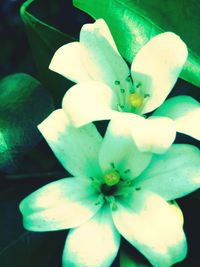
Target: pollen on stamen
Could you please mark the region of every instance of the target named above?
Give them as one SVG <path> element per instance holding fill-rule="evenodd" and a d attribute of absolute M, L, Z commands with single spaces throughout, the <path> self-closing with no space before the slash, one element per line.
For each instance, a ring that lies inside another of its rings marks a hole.
<path fill-rule="evenodd" d="M 135 87 L 138 88 L 142 85 L 141 83 L 137 83 Z"/>
<path fill-rule="evenodd" d="M 132 107 L 136 108 L 140 108 L 143 104 L 143 100 L 144 100 L 143 96 L 139 93 L 135 92 L 136 93 L 131 93 L 129 96 L 129 101 Z"/>
<path fill-rule="evenodd" d="M 124 107 L 124 105 L 118 104 L 117 105 L 117 110 L 121 112 L 123 111 Z"/>
<path fill-rule="evenodd" d="M 111 162 L 110 165 L 114 170 L 115 166 L 114 162 Z"/>
<path fill-rule="evenodd" d="M 118 208 L 116 203 L 114 201 L 111 205 L 111 207 L 112 211 L 116 211 Z"/>
<path fill-rule="evenodd" d="M 116 80 L 115 80 L 114 84 L 116 85 L 120 85 L 120 81 Z"/>
<path fill-rule="evenodd" d="M 129 82 L 131 81 L 131 76 L 130 75 L 126 77 L 126 81 Z"/>
<path fill-rule="evenodd" d="M 145 93 L 144 98 L 146 98 L 150 97 L 150 94 L 146 94 Z"/>
<path fill-rule="evenodd" d="M 141 189 L 141 187 L 139 187 L 135 188 L 136 191 L 140 191 Z"/>

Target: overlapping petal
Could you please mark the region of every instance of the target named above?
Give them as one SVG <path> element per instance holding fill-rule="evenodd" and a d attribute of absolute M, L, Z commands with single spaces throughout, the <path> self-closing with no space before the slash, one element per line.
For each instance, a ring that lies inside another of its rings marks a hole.
<path fill-rule="evenodd" d="M 118 119 L 112 120 L 109 124 L 104 138 L 102 144 L 99 155 L 99 162 L 101 167 L 103 171 L 106 171 L 113 168 L 117 169 L 123 177 L 123 178 L 127 178 L 132 179 L 138 176 L 146 167 L 149 163 L 151 159 L 152 154 L 148 152 L 141 152 L 135 144 L 128 127 L 124 124 L 124 120 L 122 116 Z"/>
<path fill-rule="evenodd" d="M 126 63 L 120 55 L 115 44 L 111 34 L 107 25 L 103 19 L 98 19 L 95 23 L 91 24 L 85 24 L 82 28 L 80 34 L 80 43 L 84 46 L 86 53 L 82 56 L 82 60 L 84 65 L 88 72 L 94 80 L 105 82 L 107 84 L 112 88 L 115 86 L 115 80 L 123 81 L 130 74 L 129 69 Z"/>
<path fill-rule="evenodd" d="M 109 119 L 114 115 L 115 111 L 111 109 L 116 109 L 117 104 L 117 100 L 111 89 L 105 84 L 98 82 L 89 82 L 85 83 L 81 83 L 74 86 L 68 90 L 63 99 L 62 105 L 63 109 L 69 117 L 73 124 L 79 127 L 90 122 L 95 121 Z"/>
<path fill-rule="evenodd" d="M 58 180 L 47 185 L 38 190 L 31 194 L 23 200 L 20 204 L 20 209 L 23 215 L 23 219 L 24 227 L 29 230 L 34 231 L 51 231 L 65 229 L 73 227 L 76 227 L 90 219 L 98 210 L 101 206 L 100 198 L 99 200 L 97 193 L 91 185 L 91 181 L 88 179 L 77 178 L 67 178 Z M 98 201 L 98 205 L 96 204 Z"/>
<path fill-rule="evenodd" d="M 158 194 L 167 200 L 171 200 L 182 197 L 192 192 L 200 187 L 200 152 L 198 148 L 194 146 L 190 145 L 173 145 L 165 154 L 161 155 L 154 155 L 151 162 L 142 174 L 136 179 L 135 186 L 143 188 L 154 192 Z"/>
<path fill-rule="evenodd" d="M 84 82 L 92 80 L 84 65 L 81 60 L 82 55 L 84 52 L 84 47 L 78 42 L 74 42 L 64 45 L 57 50 L 54 55 L 48 68 L 75 82 Z"/>
<path fill-rule="evenodd" d="M 90 267 L 95 267 L 110 266 L 117 254 L 119 246 L 120 240 L 120 236 L 113 223 L 109 209 L 103 207 L 92 219 L 78 228 L 70 230 L 66 242 L 63 254 L 63 267 L 73 266 Z"/>
<path fill-rule="evenodd" d="M 199 140 L 200 140 L 200 125 L 199 121 L 200 117 L 200 103 L 193 98 L 192 97 L 183 95 L 184 96 L 177 96 L 169 99 L 164 102 L 154 113 L 155 116 L 165 116 L 170 118 L 174 120 L 177 131 L 191 136 Z"/>
<path fill-rule="evenodd" d="M 183 260 L 186 255 L 187 247 L 185 236 L 182 227 L 182 219 L 180 213 L 174 211 L 169 204 L 160 197 L 150 192 L 141 190 L 139 191 L 135 191 L 131 198 L 124 198 L 123 201 L 117 203 L 117 208 L 112 213 L 114 222 L 119 232 L 149 260 L 153 266 L 162 267 L 170 266 L 175 263 Z"/>
<path fill-rule="evenodd" d="M 49 68 L 54 71 L 57 72 L 71 80 L 78 83 L 92 80 L 104 82 L 113 88 L 116 80 L 120 80 L 128 77 L 129 73 L 129 69 L 126 63 L 120 55 L 118 51 L 108 27 L 103 19 L 98 19 L 95 23 L 91 24 L 85 24 L 82 28 L 80 34 L 80 42 L 73 42 L 63 46 L 57 50 L 52 59 Z M 124 85 L 127 83 L 124 81 Z"/>
<path fill-rule="evenodd" d="M 132 63 L 132 76 L 134 83 L 140 85 L 140 89 L 144 95 L 148 95 L 148 98 L 146 102 L 142 111 L 143 114 L 149 112 L 153 110 L 162 104 L 169 93 L 172 89 L 187 58 L 187 48 L 184 42 L 175 34 L 170 32 L 166 32 L 158 35 L 153 38 L 144 46 L 141 49 L 137 54 Z"/>
<path fill-rule="evenodd" d="M 62 109 L 55 111 L 48 116 L 38 127 L 56 156 L 65 168 L 71 173 L 75 176 L 81 176 L 88 177 L 92 175 L 98 176 L 101 174 L 100 169 L 98 165 L 98 155 L 100 147 L 102 142 L 102 138 L 96 128 L 93 124 L 89 124 L 79 128 L 76 128 L 72 125 Z"/>
<path fill-rule="evenodd" d="M 108 131 L 111 131 L 113 136 L 117 135 L 125 137 L 125 136 L 129 138 L 131 136 L 138 148 L 142 152 L 151 152 L 160 154 L 165 152 L 171 145 L 175 139 L 176 131 L 172 120 L 168 118 L 160 117 L 153 116 L 148 119 L 146 119 L 138 115 L 129 113 L 121 113 L 117 112 L 119 113 L 114 115 L 109 125 Z"/>

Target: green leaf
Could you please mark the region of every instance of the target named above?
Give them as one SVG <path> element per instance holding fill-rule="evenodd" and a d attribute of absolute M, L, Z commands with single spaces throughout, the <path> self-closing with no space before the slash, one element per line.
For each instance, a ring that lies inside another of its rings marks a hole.
<path fill-rule="evenodd" d="M 66 90 L 73 84 L 65 78 L 60 76 L 60 75 L 49 70 L 48 67 L 53 56 L 56 50 L 63 45 L 70 42 L 74 41 L 73 38 L 65 34 L 53 27 L 43 22 L 32 15 L 29 11 L 32 3 L 38 1 L 28 0 L 22 5 L 20 10 L 21 16 L 26 26 L 30 44 L 35 61 L 38 71 L 40 80 L 51 93 L 53 97 L 56 104 L 59 105 L 61 104 L 61 100 Z"/>
<path fill-rule="evenodd" d="M 127 251 L 125 249 L 121 249 L 120 252 L 120 267 L 150 267 L 150 264 L 143 263 L 142 260 L 137 258 L 133 253 L 131 254 Z"/>
<path fill-rule="evenodd" d="M 200 3 L 198 0 L 186 1 L 165 1 L 165 2 L 157 0 L 146 1 L 130 0 L 96 0 L 94 5 L 94 0 L 73 0 L 74 5 L 86 12 L 96 19 L 100 18 L 104 18 L 108 25 L 111 31 L 121 55 L 129 62 L 131 63 L 134 57 L 141 47 L 147 43 L 153 36 L 165 31 L 172 31 L 180 35 L 190 49 L 189 50 L 189 56 L 187 61 L 181 74 L 181 77 L 187 81 L 197 86 L 200 86 L 200 73 L 199 40 L 200 25 L 199 21 Z"/>
<path fill-rule="evenodd" d="M 9 75 L 0 81 L 0 157 L 0 170 L 10 172 L 16 166 L 19 156 L 28 151 L 41 140 L 41 136 L 36 126 L 53 110 L 53 101 L 46 91 L 36 79 L 27 74 L 21 73 L 17 74 Z"/>

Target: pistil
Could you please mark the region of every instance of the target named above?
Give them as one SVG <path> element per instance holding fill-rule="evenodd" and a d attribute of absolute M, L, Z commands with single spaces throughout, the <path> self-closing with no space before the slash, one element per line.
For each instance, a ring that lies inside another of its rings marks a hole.
<path fill-rule="evenodd" d="M 118 171 L 114 170 L 110 171 L 109 171 L 106 173 L 105 174 L 103 178 L 106 185 L 111 186 L 113 186 L 119 183 L 120 179 L 120 175 Z"/>

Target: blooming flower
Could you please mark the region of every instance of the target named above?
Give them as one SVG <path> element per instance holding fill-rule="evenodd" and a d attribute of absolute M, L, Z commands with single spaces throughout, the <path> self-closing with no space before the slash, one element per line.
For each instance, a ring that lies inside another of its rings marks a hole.
<path fill-rule="evenodd" d="M 162 146 L 163 151 L 159 151 L 157 145 L 151 149 L 155 152 L 162 153 L 170 146 L 174 139 L 176 131 L 189 135 L 200 140 L 200 127 L 198 123 L 200 115 L 200 105 L 196 100 L 188 96 L 176 96 L 164 102 L 167 96 L 173 87 L 186 60 L 187 56 L 187 48 L 183 41 L 175 34 L 171 32 L 162 33 L 151 39 L 138 53 L 133 60 L 131 67 L 131 73 L 126 63 L 120 55 L 115 44 L 111 34 L 104 20 L 100 19 L 92 24 L 85 24 L 82 28 L 80 34 L 80 41 L 67 44 L 57 50 L 50 64 L 50 69 L 57 72 L 78 84 L 69 89 L 63 100 L 63 108 L 76 126 L 80 126 L 95 120 L 110 119 L 114 117 L 120 112 L 125 112 L 123 117 L 127 117 L 127 122 L 134 138 L 134 131 L 138 123 L 141 125 L 147 123 L 146 120 L 139 119 L 138 115 L 143 116 L 147 113 L 159 109 L 149 117 L 154 119 L 151 123 L 153 128 L 159 125 L 159 130 L 154 132 L 154 141 L 163 138 L 166 146 Z M 126 115 L 132 112 L 132 116 Z M 173 125 L 170 119 L 174 121 Z"/>
<path fill-rule="evenodd" d="M 63 266 L 99 267 L 110 266 L 118 251 L 120 244 L 120 234 L 126 239 L 142 253 L 143 253 L 154 266 L 163 267 L 170 266 L 184 258 L 187 251 L 186 239 L 183 230 L 183 220 L 181 211 L 176 203 L 170 201 L 192 192 L 200 186 L 200 154 L 198 148 L 190 145 L 172 145 L 165 154 L 160 155 L 139 151 L 130 136 L 122 134 L 125 128 L 116 128 L 114 123 L 108 128 L 104 140 L 100 135 L 93 124 L 88 124 L 77 129 L 71 124 L 64 111 L 60 109 L 55 111 L 44 121 L 38 126 L 55 154 L 66 169 L 75 177 L 61 179 L 45 186 L 25 198 L 20 204 L 20 209 L 23 215 L 23 220 L 25 228 L 32 231 L 51 231 L 71 228 L 67 237 L 63 253 Z M 113 135 L 116 130 L 117 134 Z"/>

